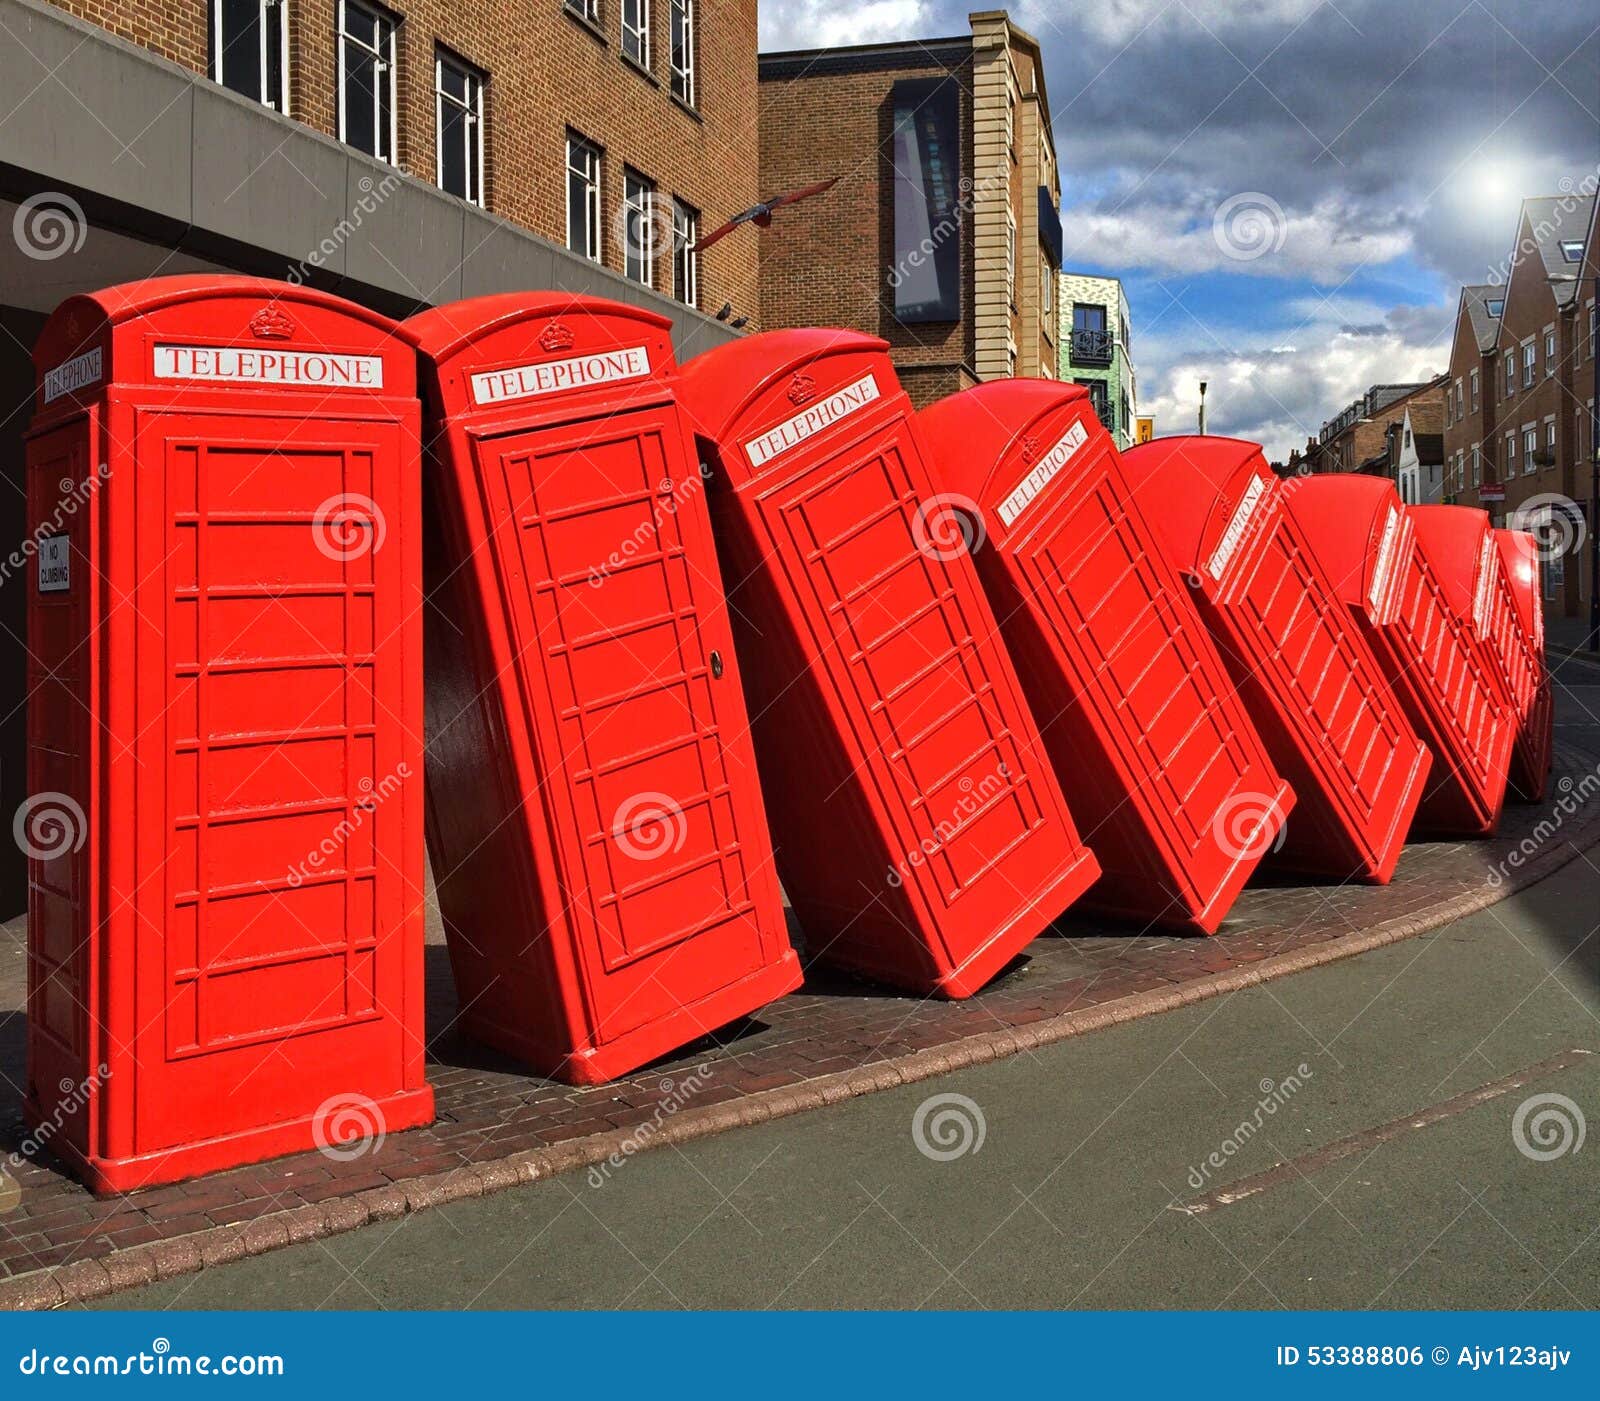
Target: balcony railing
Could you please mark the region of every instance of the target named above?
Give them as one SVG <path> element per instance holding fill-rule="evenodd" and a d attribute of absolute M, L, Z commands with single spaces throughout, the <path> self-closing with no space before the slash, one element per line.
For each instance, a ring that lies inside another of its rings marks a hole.
<path fill-rule="evenodd" d="M 1074 364 L 1088 366 L 1110 366 L 1115 340 L 1111 331 L 1074 329 L 1071 335 L 1071 357 Z"/>

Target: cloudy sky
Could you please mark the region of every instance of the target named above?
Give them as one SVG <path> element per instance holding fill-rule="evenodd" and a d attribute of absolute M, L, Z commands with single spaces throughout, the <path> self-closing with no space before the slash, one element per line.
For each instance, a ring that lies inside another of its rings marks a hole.
<path fill-rule="evenodd" d="M 1211 429 L 1260 440 L 1280 458 L 1371 382 L 1415 379 L 1445 369 L 1457 289 L 1505 264 L 1520 197 L 1580 188 L 1600 168 L 1600 10 L 1581 0 L 1215 0 L 1017 0 L 1011 14 L 1043 42 L 1061 174 L 1068 267 L 1122 276 L 1130 294 L 1142 412 L 1154 412 L 1161 432 L 1193 423 L 1196 381 L 1207 378 Z M 760 0 L 764 50 L 962 34 L 971 5 L 940 0 Z"/>

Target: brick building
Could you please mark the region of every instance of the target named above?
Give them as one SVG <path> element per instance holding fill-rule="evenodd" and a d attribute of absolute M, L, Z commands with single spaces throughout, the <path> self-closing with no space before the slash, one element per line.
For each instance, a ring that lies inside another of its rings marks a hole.
<path fill-rule="evenodd" d="M 1498 354 L 1499 323 L 1504 306 L 1503 288 L 1488 283 L 1462 287 L 1453 333 L 1443 427 L 1445 474 L 1443 501 L 1479 503 L 1476 495 L 1487 482 L 1489 496 L 1495 495 L 1499 477 L 1493 453 L 1495 416 L 1500 381 Z"/>
<path fill-rule="evenodd" d="M 1130 310 L 1120 278 L 1063 273 L 1058 280 L 1058 337 L 1059 377 L 1087 386 L 1099 417 L 1123 449 L 1134 442 L 1134 417 L 1137 411 L 1137 383 L 1131 348 Z"/>
<path fill-rule="evenodd" d="M 762 190 L 769 195 L 837 175 L 839 182 L 825 197 L 781 213 L 761 240 L 762 325 L 838 324 L 880 335 L 889 342 L 902 382 L 919 405 L 985 379 L 1011 375 L 1054 375 L 1056 359 L 1055 279 L 1060 263 L 1059 181 L 1039 44 L 999 10 L 970 15 L 970 32 L 956 37 L 825 50 L 763 54 L 760 60 L 760 162 Z"/>
<path fill-rule="evenodd" d="M 1449 495 L 1460 503 L 1485 507 L 1498 524 L 1551 507 L 1593 517 L 1590 463 L 1594 362 L 1594 197 L 1573 194 L 1524 200 L 1504 285 L 1482 293 L 1486 311 L 1500 301 L 1500 316 L 1472 318 L 1473 289 L 1465 289 L 1452 352 L 1452 399 L 1445 428 Z M 1544 579 L 1546 607 L 1553 615 L 1575 617 L 1587 612 L 1588 570 L 1558 550 L 1547 560 Z M 1482 409 L 1473 417 L 1471 371 L 1480 373 Z M 1461 402 L 1454 400 L 1457 365 L 1466 371 Z"/>
<path fill-rule="evenodd" d="M 1361 472 L 1389 475 L 1389 425 L 1401 423 L 1407 409 L 1437 400 L 1442 404 L 1446 376 L 1441 375 L 1429 381 L 1373 385 L 1337 415 L 1323 424 L 1316 440 L 1309 442 L 1301 462 L 1308 464 L 1307 470 L 1318 473 Z"/>
<path fill-rule="evenodd" d="M 756 201 L 756 0 L 550 0 L 512 6 L 434 0 L 69 0 L 0 0 L 0 238 L 0 455 L 9 481 L 0 528 L 21 539 L 21 449 L 34 384 L 29 352 L 48 312 L 69 294 L 155 274 L 224 270 L 304 280 L 395 316 L 470 295 L 553 286 L 645 304 L 672 317 L 683 357 L 733 334 L 696 307 L 758 316 L 756 231 L 742 230 L 695 259 L 685 252 L 693 237 Z M 0 575 L 0 804 L 9 815 L 23 800 L 24 575 L 14 570 Z M 23 902 L 21 855 L 8 843 L 0 854 L 0 918 Z"/>

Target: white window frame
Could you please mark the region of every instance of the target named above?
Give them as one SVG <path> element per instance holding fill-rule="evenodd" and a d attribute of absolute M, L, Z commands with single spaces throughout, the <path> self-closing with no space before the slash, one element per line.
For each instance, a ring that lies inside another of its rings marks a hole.
<path fill-rule="evenodd" d="M 485 206 L 484 88 L 486 84 L 483 72 L 441 48 L 435 50 L 436 136 L 436 184 L 444 190 L 444 149 L 445 111 L 447 105 L 465 112 L 467 139 L 466 157 L 468 189 L 465 193 L 449 192 L 481 208 Z M 444 90 L 443 78 L 446 67 L 465 78 L 469 100 L 463 103 Z"/>
<path fill-rule="evenodd" d="M 289 60 L 290 0 L 258 0 L 260 43 L 259 55 L 261 90 L 255 97 L 262 105 L 286 115 L 290 113 L 290 69 Z M 210 0 L 211 79 L 223 87 L 223 55 L 225 46 L 223 31 L 224 0 Z M 277 30 L 281 91 L 278 102 L 272 102 L 266 91 L 269 16 L 274 11 L 277 15 Z"/>
<path fill-rule="evenodd" d="M 1522 447 L 1524 463 L 1523 475 L 1534 475 L 1537 471 L 1536 456 L 1538 452 L 1538 428 L 1536 424 L 1524 424 L 1522 431 Z"/>
<path fill-rule="evenodd" d="M 1552 457 L 1548 468 L 1553 470 L 1556 464 L 1558 455 L 1557 424 L 1556 418 L 1552 415 L 1545 418 L 1545 451 Z"/>
<path fill-rule="evenodd" d="M 1480 406 L 1480 373 L 1478 369 L 1473 369 L 1470 373 L 1469 380 L 1472 410 L 1475 414 Z"/>
<path fill-rule="evenodd" d="M 672 93 L 689 108 L 697 107 L 696 39 L 697 19 L 694 0 L 669 0 L 669 50 L 670 84 Z M 680 20 L 684 39 L 681 64 L 676 51 Z"/>
<path fill-rule="evenodd" d="M 379 67 L 388 88 L 389 118 L 387 125 L 388 152 L 362 152 L 372 158 L 394 165 L 398 165 L 398 73 L 397 38 L 400 20 L 390 11 L 362 0 L 338 0 L 336 17 L 337 27 L 336 73 L 339 140 L 348 145 L 347 128 L 347 95 L 344 89 L 347 47 L 353 43 L 358 50 L 370 54 Z M 347 16 L 352 10 L 374 17 L 380 26 L 387 26 L 386 56 L 381 36 L 379 49 L 373 49 L 351 38 L 347 31 Z M 381 83 L 374 83 L 374 132 L 381 130 Z"/>
<path fill-rule="evenodd" d="M 624 57 L 633 63 L 647 70 L 651 67 L 651 0 L 619 0 L 619 25 L 621 32 L 621 47 Z M 629 13 L 630 5 L 636 10 L 637 21 L 630 24 Z M 637 45 L 638 53 L 628 53 L 628 47 L 630 40 Z"/>
<path fill-rule="evenodd" d="M 695 307 L 699 306 L 699 253 L 691 247 L 699 238 L 700 212 L 675 196 L 673 202 L 673 282 L 672 293 L 676 299 L 686 305 Z"/>
<path fill-rule="evenodd" d="M 1546 327 L 1544 332 L 1545 344 L 1545 377 L 1553 376 L 1556 369 L 1557 352 L 1556 347 L 1556 328 L 1552 325 Z"/>
<path fill-rule="evenodd" d="M 1537 364 L 1537 344 L 1533 337 L 1522 343 L 1522 384 L 1524 388 L 1531 387 L 1535 381 Z"/>
<path fill-rule="evenodd" d="M 599 145 L 570 128 L 566 131 L 565 172 L 566 241 L 569 250 L 596 263 L 602 262 L 601 232 L 601 202 L 604 174 L 604 153 Z M 588 217 L 587 244 L 583 249 L 572 246 L 572 177 L 575 173 L 583 176 L 587 182 L 585 197 Z M 574 163 L 574 149 L 579 149 L 592 158 L 592 169 L 579 169 Z"/>
<path fill-rule="evenodd" d="M 1016 274 L 1017 270 L 1017 243 L 1018 227 L 1014 212 L 1008 208 L 1007 213 L 1007 235 L 1005 273 L 1008 305 L 1015 307 L 1017 298 Z"/>
<path fill-rule="evenodd" d="M 623 273 L 626 278 L 646 287 L 653 287 L 656 260 L 654 210 L 657 191 L 655 183 L 634 168 L 625 166 L 623 176 Z M 638 250 L 633 247 L 634 219 L 642 236 L 642 245 Z M 630 265 L 636 253 L 641 260 L 638 276 Z"/>

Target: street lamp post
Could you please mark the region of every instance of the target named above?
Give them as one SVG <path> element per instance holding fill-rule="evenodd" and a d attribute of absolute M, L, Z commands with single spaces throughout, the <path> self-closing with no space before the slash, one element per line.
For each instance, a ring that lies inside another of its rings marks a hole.
<path fill-rule="evenodd" d="M 1208 383 L 1202 379 L 1199 383 L 1198 431 L 1201 436 L 1206 435 L 1206 410 L 1205 397 Z"/>

